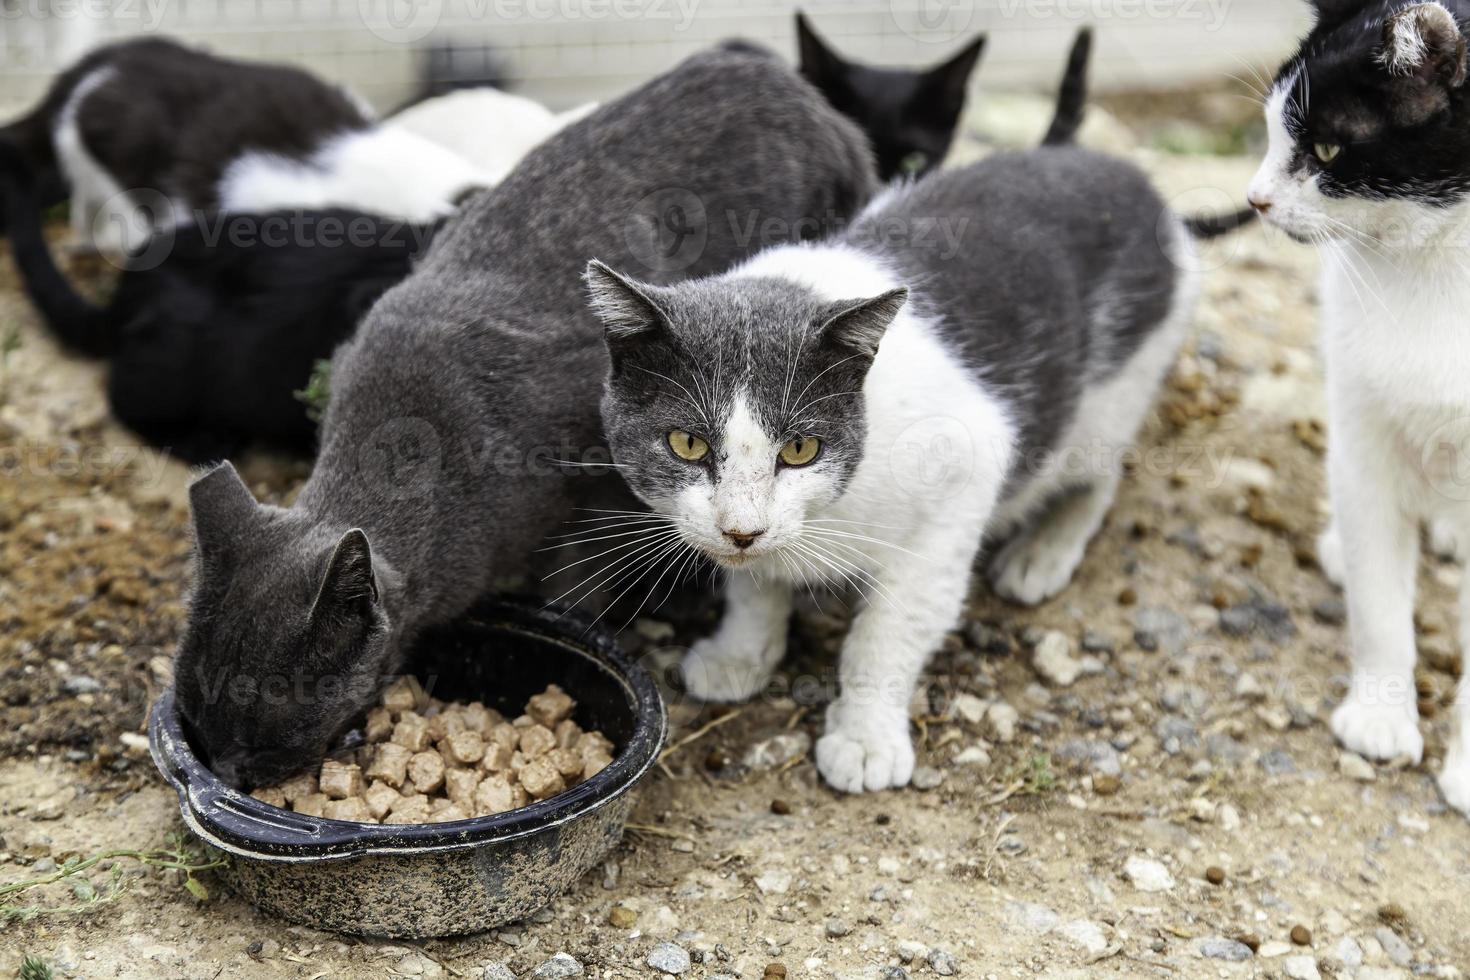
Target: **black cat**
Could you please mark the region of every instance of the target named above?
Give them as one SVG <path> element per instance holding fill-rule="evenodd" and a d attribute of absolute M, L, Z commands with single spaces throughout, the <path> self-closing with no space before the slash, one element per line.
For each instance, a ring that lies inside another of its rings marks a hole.
<path fill-rule="evenodd" d="M 969 78 L 987 40 L 979 35 L 957 54 L 938 66 L 925 70 L 872 67 L 847 60 L 835 52 L 818 36 L 802 13 L 796 15 L 801 74 L 824 94 L 833 107 L 858 123 L 874 148 L 879 175 L 886 180 L 898 175 L 921 175 L 939 166 L 949 150 L 963 108 Z"/>
<path fill-rule="evenodd" d="M 376 299 L 405 276 L 431 236 L 432 227 L 400 223 L 350 210 L 279 212 L 262 215 L 210 213 L 157 239 L 124 270 L 113 298 L 103 307 L 82 298 L 57 268 L 44 239 L 33 170 L 15 149 L 0 144 L 0 181 L 12 250 L 26 291 L 60 342 L 78 353 L 110 359 L 109 398 L 115 416 L 145 440 L 193 464 L 225 459 L 253 441 L 304 454 L 315 450 L 316 427 L 296 392 L 306 387 L 316 361 L 330 356 Z"/>

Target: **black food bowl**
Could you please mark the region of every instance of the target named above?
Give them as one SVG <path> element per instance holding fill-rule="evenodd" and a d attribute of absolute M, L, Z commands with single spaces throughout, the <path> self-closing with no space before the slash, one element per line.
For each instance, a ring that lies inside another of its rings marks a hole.
<path fill-rule="evenodd" d="M 666 711 L 651 677 L 621 653 L 614 639 L 574 612 L 544 608 L 529 600 L 489 600 L 459 621 L 424 636 L 409 667 L 433 696 L 446 700 L 480 700 L 514 718 L 528 699 L 555 681 L 578 702 L 573 717 L 584 729 L 602 731 L 617 748 L 613 763 L 590 779 L 553 798 L 500 814 L 441 824 L 377 825 L 315 818 L 276 808 L 226 786 L 201 763 L 188 744 L 170 692 L 163 695 L 151 711 L 149 734 L 153 761 L 178 794 L 183 820 L 200 839 L 230 856 L 220 873 L 234 892 L 261 908 L 289 920 L 319 928 L 372 936 L 421 938 L 479 931 L 519 919 L 545 906 L 591 868 L 619 841 L 634 798 L 629 792 L 657 759 L 665 737 Z"/>

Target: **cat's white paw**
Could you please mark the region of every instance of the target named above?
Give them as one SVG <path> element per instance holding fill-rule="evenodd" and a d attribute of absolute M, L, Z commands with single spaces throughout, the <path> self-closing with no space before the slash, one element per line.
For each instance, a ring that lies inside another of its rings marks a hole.
<path fill-rule="evenodd" d="M 1023 532 L 1004 546 L 991 562 L 990 575 L 993 589 L 1004 599 L 1024 605 L 1037 605 L 1059 594 L 1070 582 L 1085 553 L 1085 541 L 1079 542 L 1075 537 L 1047 532 L 1045 524 L 1036 529 Z"/>
<path fill-rule="evenodd" d="M 1460 743 L 1450 750 L 1439 778 L 1439 784 L 1447 804 L 1470 818 L 1470 744 L 1470 733 L 1461 733 Z"/>
<path fill-rule="evenodd" d="M 1461 561 L 1463 553 L 1460 529 L 1454 522 L 1443 518 L 1437 518 L 1430 523 L 1429 540 L 1432 552 L 1441 560 Z"/>
<path fill-rule="evenodd" d="M 763 689 L 769 680 L 775 663 L 781 658 L 779 652 L 767 651 L 732 650 L 717 636 L 697 641 L 680 664 L 686 691 L 699 700 L 712 703 L 730 703 L 747 701 Z"/>
<path fill-rule="evenodd" d="M 1345 568 L 1340 536 L 1334 523 L 1320 534 L 1317 541 L 1317 561 L 1326 578 L 1334 585 L 1341 586 L 1345 577 Z"/>
<path fill-rule="evenodd" d="M 1333 713 L 1331 723 L 1332 731 L 1344 747 L 1366 758 L 1386 761 L 1404 759 L 1419 763 L 1423 755 L 1423 738 L 1420 732 L 1417 705 L 1411 702 L 1400 704 L 1364 699 L 1355 689 Z"/>
<path fill-rule="evenodd" d="M 827 783 L 841 792 L 856 793 L 902 787 L 911 780 L 915 764 L 915 758 L 906 714 L 875 708 L 858 710 L 838 702 L 829 707 L 827 732 L 816 744 L 816 761 L 819 772 Z"/>

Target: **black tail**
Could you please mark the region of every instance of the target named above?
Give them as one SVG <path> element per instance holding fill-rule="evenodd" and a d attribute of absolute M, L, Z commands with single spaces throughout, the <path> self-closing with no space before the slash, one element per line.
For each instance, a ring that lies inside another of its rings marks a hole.
<path fill-rule="evenodd" d="M 1204 215 L 1181 217 L 1181 221 L 1192 237 L 1198 240 L 1206 240 L 1222 236 L 1252 223 L 1259 216 L 1253 208 L 1244 208 L 1235 212 L 1218 215 Z"/>
<path fill-rule="evenodd" d="M 31 166 L 14 146 L 0 142 L 0 194 L 13 256 L 26 292 L 52 330 L 64 345 L 80 353 L 100 357 L 110 354 L 115 336 L 107 311 L 93 305 L 80 296 L 57 267 L 45 239 L 36 179 Z"/>
<path fill-rule="evenodd" d="M 1061 81 L 1056 108 L 1051 124 L 1042 142 L 1046 146 L 1071 144 L 1084 119 L 1087 99 L 1087 80 L 1092 41 L 1092 28 L 1084 27 L 1079 29 L 1072 46 L 1065 71 Z"/>

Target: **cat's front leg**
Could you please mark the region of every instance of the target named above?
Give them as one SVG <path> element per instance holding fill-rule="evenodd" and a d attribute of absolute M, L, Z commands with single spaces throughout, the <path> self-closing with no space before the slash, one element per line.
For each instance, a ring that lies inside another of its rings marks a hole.
<path fill-rule="evenodd" d="M 1351 688 L 1332 716 L 1332 731 L 1345 747 L 1366 757 L 1383 760 L 1407 758 L 1417 762 L 1422 758 L 1423 742 L 1418 725 L 1417 696 L 1413 673 L 1417 655 L 1413 632 L 1414 589 L 1419 540 L 1417 520 L 1406 511 L 1397 468 L 1381 464 L 1394 456 L 1391 442 L 1366 412 L 1343 412 L 1333 418 L 1334 443 L 1328 465 L 1335 522 L 1341 543 L 1353 671 Z"/>
<path fill-rule="evenodd" d="M 791 586 L 783 581 L 757 579 L 753 574 L 730 572 L 725 589 L 725 612 L 716 633 L 697 642 L 681 664 L 686 688 L 691 695 L 706 702 L 735 702 L 748 700 L 762 689 L 784 655 L 792 602 Z"/>
<path fill-rule="evenodd" d="M 868 603 L 855 619 L 843 646 L 839 671 L 840 693 L 827 710 L 826 731 L 816 746 L 817 767 L 828 784 L 843 792 L 875 791 L 907 785 L 913 775 L 915 756 L 909 730 L 909 705 L 924 665 L 960 617 L 969 586 L 971 565 L 979 548 L 982 523 L 977 518 L 967 530 L 962 524 L 932 530 L 909 544 L 910 554 L 883 555 L 886 563 L 867 588 Z"/>

